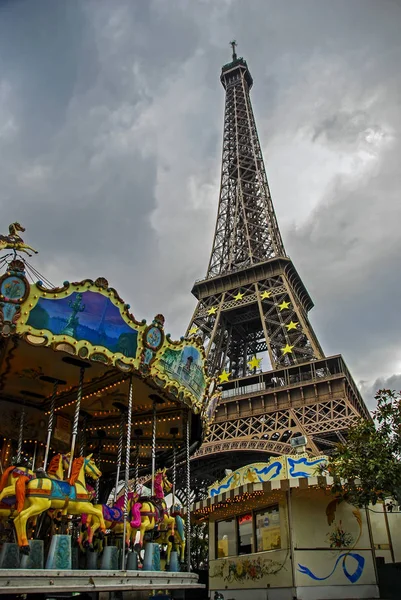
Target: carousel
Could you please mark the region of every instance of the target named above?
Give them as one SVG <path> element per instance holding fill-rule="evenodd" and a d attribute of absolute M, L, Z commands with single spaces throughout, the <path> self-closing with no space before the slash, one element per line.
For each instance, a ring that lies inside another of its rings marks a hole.
<path fill-rule="evenodd" d="M 164 317 L 159 313 L 151 323 L 137 320 L 115 290 L 102 278 L 71 283 L 66 281 L 59 287 L 52 286 L 26 259 L 37 251 L 24 243 L 19 233 L 25 230 L 17 223 L 12 223 L 8 236 L 0 236 L 0 249 L 6 252 L 0 260 L 0 434 L 2 441 L 0 453 L 0 594 L 47 593 L 86 591 L 92 593 L 117 590 L 163 590 L 199 587 L 197 576 L 190 571 L 190 456 L 200 445 L 209 428 L 218 393 L 215 380 L 208 377 L 203 345 L 196 339 L 173 341 L 164 330 Z M 177 489 L 177 465 L 185 468 L 185 483 Z"/>

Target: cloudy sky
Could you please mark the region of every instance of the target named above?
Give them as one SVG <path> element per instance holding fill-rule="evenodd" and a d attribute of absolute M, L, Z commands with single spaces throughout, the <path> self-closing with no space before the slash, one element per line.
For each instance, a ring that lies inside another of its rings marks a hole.
<path fill-rule="evenodd" d="M 167 329 L 176 337 L 183 335 L 195 304 L 190 292 L 193 281 L 205 275 L 212 239 L 217 206 L 224 103 L 224 91 L 219 81 L 220 67 L 230 59 L 229 39 L 238 40 L 238 54 L 245 56 L 255 81 L 252 98 L 275 207 L 286 247 L 316 304 L 310 318 L 327 355 L 341 352 L 369 403 L 374 389 L 384 385 L 401 389 L 401 278 L 400 274 L 401 172 L 401 0 L 146 0 L 0 0 L 0 197 L 3 234 L 14 219 L 26 226 L 25 240 L 41 251 L 31 262 L 54 283 L 104 275 L 131 306 L 136 317 L 151 319 L 158 311 L 166 314 Z"/>

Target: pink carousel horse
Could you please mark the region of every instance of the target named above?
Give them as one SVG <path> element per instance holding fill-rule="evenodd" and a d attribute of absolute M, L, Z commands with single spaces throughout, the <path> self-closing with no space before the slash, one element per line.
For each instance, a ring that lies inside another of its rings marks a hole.
<path fill-rule="evenodd" d="M 102 511 L 106 529 L 118 533 L 122 533 L 124 528 L 124 495 L 122 495 L 113 506 L 95 504 L 95 508 Z M 126 543 L 129 549 L 132 539 L 132 531 L 136 531 L 141 523 L 140 509 L 142 505 L 137 502 L 139 495 L 132 491 L 128 493 L 128 507 L 127 507 L 129 518 L 126 525 Z M 83 514 L 81 520 L 81 532 L 78 541 L 81 548 L 86 547 L 93 551 L 93 538 L 100 526 L 100 522 L 95 516 L 91 515 Z"/>
<path fill-rule="evenodd" d="M 154 485 L 155 496 L 151 497 L 144 496 L 139 498 L 141 505 L 140 511 L 141 521 L 138 527 L 131 527 L 132 538 L 135 539 L 138 530 L 140 533 L 139 543 L 134 547 L 138 552 L 142 549 L 145 532 L 154 530 L 157 525 L 163 524 L 164 529 L 171 531 L 171 536 L 175 535 L 175 517 L 170 517 L 164 497 L 164 492 L 169 493 L 172 488 L 172 484 L 167 480 L 166 469 L 158 471 L 155 476 Z"/>

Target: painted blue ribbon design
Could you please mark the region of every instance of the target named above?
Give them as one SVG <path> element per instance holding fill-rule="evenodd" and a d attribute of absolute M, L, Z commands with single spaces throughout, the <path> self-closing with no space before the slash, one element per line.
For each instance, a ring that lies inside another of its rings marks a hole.
<path fill-rule="evenodd" d="M 344 574 L 348 578 L 351 583 L 355 583 L 361 577 L 365 563 L 365 558 L 357 553 L 351 552 L 347 552 L 342 554 L 338 557 L 334 566 L 330 574 L 325 577 L 319 577 L 314 574 L 310 569 L 305 566 L 298 564 L 298 571 L 309 576 L 311 578 L 318 581 L 322 581 L 327 579 L 333 574 L 337 567 L 340 560 L 342 559 L 342 566 Z M 349 572 L 346 567 L 346 558 L 349 557 L 356 559 L 357 565 L 354 572 L 352 573 Z"/>
<path fill-rule="evenodd" d="M 222 490 L 228 489 L 229 488 L 231 483 L 234 476 L 235 475 L 231 475 L 225 484 L 223 484 L 216 488 L 212 488 L 210 491 L 210 497 L 214 497 L 216 495 L 220 494 Z"/>
<path fill-rule="evenodd" d="M 291 477 L 308 477 L 311 475 L 305 471 L 297 471 L 295 470 L 297 466 L 303 464 L 310 467 L 318 464 L 326 462 L 327 459 L 321 458 L 314 460 L 308 460 L 305 456 L 298 459 L 293 459 L 288 457 L 289 473 Z"/>
<path fill-rule="evenodd" d="M 281 463 L 276 461 L 271 464 L 260 469 L 257 469 L 255 466 L 255 471 L 259 477 L 259 482 L 263 482 L 266 480 L 262 479 L 261 475 L 268 475 L 271 470 L 274 469 L 276 470 L 274 474 L 269 478 L 272 479 L 278 476 L 282 469 L 282 467 Z"/>

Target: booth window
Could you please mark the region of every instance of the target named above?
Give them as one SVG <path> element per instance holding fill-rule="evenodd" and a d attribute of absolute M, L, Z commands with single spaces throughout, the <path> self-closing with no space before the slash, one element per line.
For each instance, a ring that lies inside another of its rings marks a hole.
<path fill-rule="evenodd" d="M 247 513 L 249 514 L 242 515 L 238 517 L 238 553 L 239 555 L 252 553 L 253 524 L 253 517 L 252 513 Z"/>
<path fill-rule="evenodd" d="M 281 547 L 280 514 L 278 505 L 275 505 L 256 513 L 256 546 L 258 552 L 282 548 Z"/>
<path fill-rule="evenodd" d="M 235 519 L 231 519 L 223 521 L 217 521 L 217 558 L 224 558 L 224 557 L 236 555 L 236 523 Z"/>

